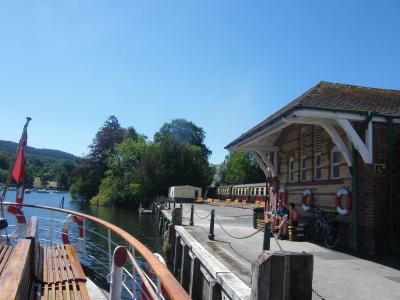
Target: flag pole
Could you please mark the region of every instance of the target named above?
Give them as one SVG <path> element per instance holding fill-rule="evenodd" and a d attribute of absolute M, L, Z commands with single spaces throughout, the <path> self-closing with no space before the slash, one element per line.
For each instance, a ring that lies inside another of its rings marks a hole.
<path fill-rule="evenodd" d="M 2 195 L 0 200 L 1 202 L 1 206 L 5 199 L 6 194 L 8 189 L 12 174 L 16 162 L 16 158 L 13 163 L 12 168 L 10 168 L 8 179 L 4 187 Z M 29 117 L 26 117 L 26 122 L 23 128 L 23 132 L 21 137 L 17 148 L 16 155 L 18 155 L 19 150 L 20 152 L 21 145 L 24 140 L 24 134 L 26 134 L 26 131 L 30 121 L 33 120 Z M 2 217 L 4 217 L 3 211 L 3 207 L 1 207 Z"/>

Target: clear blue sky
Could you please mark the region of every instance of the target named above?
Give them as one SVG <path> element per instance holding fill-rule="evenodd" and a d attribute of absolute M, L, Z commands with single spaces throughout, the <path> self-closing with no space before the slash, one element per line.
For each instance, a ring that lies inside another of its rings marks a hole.
<path fill-rule="evenodd" d="M 109 115 L 116 115 L 123 127 L 132 126 L 151 138 L 164 122 L 180 117 L 193 121 L 207 132 L 206 143 L 213 152 L 212 163 L 220 163 L 227 153 L 223 147 L 242 133 L 321 80 L 395 89 L 400 89 L 400 1 L 266 1 L 203 0 L 153 1 L 52 0 L 48 1 L 0 1 L 0 139 L 18 141 L 26 115 L 33 119 L 29 129 L 29 144 L 35 147 L 59 149 L 78 155 L 86 153 L 95 133 Z"/>

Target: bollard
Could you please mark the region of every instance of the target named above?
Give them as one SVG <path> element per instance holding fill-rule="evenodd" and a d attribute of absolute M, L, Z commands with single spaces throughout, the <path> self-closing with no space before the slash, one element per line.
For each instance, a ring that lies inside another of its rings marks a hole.
<path fill-rule="evenodd" d="M 173 200 L 173 209 L 177 208 L 176 207 L 176 202 L 177 201 Z"/>
<path fill-rule="evenodd" d="M 194 217 L 194 205 L 191 205 L 190 218 L 189 225 L 192 226 L 194 225 L 194 219 L 193 221 Z"/>
<path fill-rule="evenodd" d="M 123 266 L 125 263 L 127 259 L 127 251 L 124 247 L 120 246 L 119 246 L 115 249 L 113 257 L 113 263 L 111 275 L 110 290 L 109 298 L 110 300 L 119 299 L 121 298 L 122 282 L 123 284 L 122 278 L 123 280 Z"/>
<path fill-rule="evenodd" d="M 184 207 L 183 206 L 183 200 L 180 200 L 180 208 Z"/>
<path fill-rule="evenodd" d="M 211 213 L 210 226 L 209 231 L 209 235 L 208 233 L 209 240 L 214 240 L 215 235 L 214 234 L 214 216 L 215 210 L 213 209 L 212 208 Z"/>
<path fill-rule="evenodd" d="M 263 250 L 270 250 L 270 223 L 268 222 L 266 222 L 264 226 L 264 233 L 263 246 Z"/>
<path fill-rule="evenodd" d="M 173 208 L 172 213 L 172 217 L 171 222 L 174 226 L 175 224 L 175 217 L 176 219 L 175 212 L 175 208 Z"/>

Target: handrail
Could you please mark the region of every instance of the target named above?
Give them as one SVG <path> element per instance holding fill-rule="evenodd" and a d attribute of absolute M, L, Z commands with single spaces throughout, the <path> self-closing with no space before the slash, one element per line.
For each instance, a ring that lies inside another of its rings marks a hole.
<path fill-rule="evenodd" d="M 171 299 L 191 299 L 190 297 L 179 283 L 164 264 L 145 246 L 138 240 L 124 230 L 115 225 L 103 220 L 86 214 L 65 209 L 38 205 L 26 204 L 17 204 L 27 207 L 50 210 L 51 211 L 56 211 L 81 217 L 101 225 L 112 231 L 133 247 L 137 253 L 141 255 L 158 277 L 160 280 L 162 285 Z M 16 205 L 16 203 L 10 202 L 3 202 L 4 205 Z"/>

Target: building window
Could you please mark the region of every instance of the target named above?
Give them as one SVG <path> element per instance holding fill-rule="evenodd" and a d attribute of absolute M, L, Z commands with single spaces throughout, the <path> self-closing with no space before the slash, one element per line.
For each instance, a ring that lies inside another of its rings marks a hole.
<path fill-rule="evenodd" d="M 301 159 L 301 181 L 306 181 L 306 156 L 302 156 Z"/>
<path fill-rule="evenodd" d="M 259 193 L 259 188 L 256 188 L 256 191 L 255 193 L 258 197 Z"/>
<path fill-rule="evenodd" d="M 321 180 L 322 178 L 322 174 L 321 157 L 321 153 L 315 153 L 315 160 L 314 165 L 315 163 L 315 172 L 314 177 L 315 175 L 315 180 Z"/>
<path fill-rule="evenodd" d="M 301 157 L 300 164 L 300 180 L 302 181 L 306 181 L 307 177 L 306 170 L 306 145 L 307 143 L 306 138 L 307 140 L 306 131 L 306 127 L 302 127 L 300 131 L 300 159 Z"/>
<path fill-rule="evenodd" d="M 340 152 L 338 151 L 336 147 L 334 147 L 331 151 L 331 178 L 334 179 L 340 178 Z"/>
<path fill-rule="evenodd" d="M 314 128 L 314 176 L 315 180 L 321 180 L 322 178 L 322 163 L 321 159 L 322 145 L 321 141 L 322 127 L 316 126 Z"/>
<path fill-rule="evenodd" d="M 294 180 L 294 160 L 292 156 L 289 160 L 288 167 L 288 180 L 289 182 L 293 182 Z"/>

